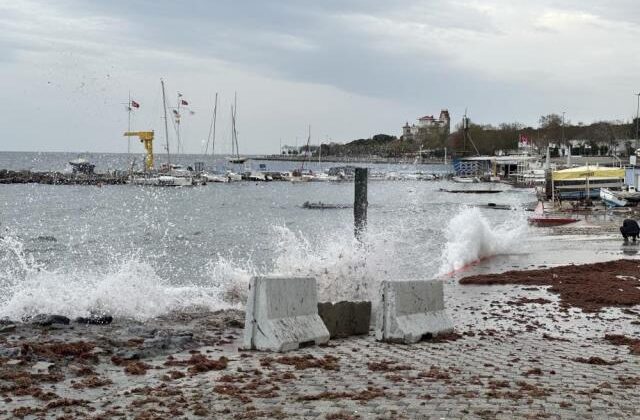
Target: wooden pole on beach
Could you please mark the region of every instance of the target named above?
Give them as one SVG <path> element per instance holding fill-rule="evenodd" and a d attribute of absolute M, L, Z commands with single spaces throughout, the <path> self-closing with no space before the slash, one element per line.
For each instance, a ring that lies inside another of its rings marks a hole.
<path fill-rule="evenodd" d="M 354 234 L 359 241 L 362 233 L 366 227 L 367 219 L 367 210 L 368 206 L 367 195 L 368 168 L 355 168 L 355 182 L 354 205 Z"/>

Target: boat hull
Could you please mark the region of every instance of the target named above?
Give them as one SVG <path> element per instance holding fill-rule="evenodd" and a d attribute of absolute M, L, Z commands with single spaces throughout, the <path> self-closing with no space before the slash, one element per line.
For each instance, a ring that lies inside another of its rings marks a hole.
<path fill-rule="evenodd" d="M 627 200 L 617 197 L 615 193 L 611 190 L 604 188 L 600 188 L 600 197 L 602 201 L 606 203 L 607 206 L 612 207 L 623 207 L 628 205 Z"/>
<path fill-rule="evenodd" d="M 578 221 L 577 219 L 557 217 L 549 217 L 542 216 L 538 217 L 530 217 L 528 220 L 529 224 L 540 227 L 550 227 L 564 225 L 573 223 Z"/>
<path fill-rule="evenodd" d="M 160 176 L 150 176 L 146 177 L 142 176 L 134 176 L 130 178 L 129 183 L 133 185 L 148 186 L 173 187 L 177 187 L 190 186 L 194 185 L 193 177 L 182 177 L 167 175 L 162 175 Z"/>

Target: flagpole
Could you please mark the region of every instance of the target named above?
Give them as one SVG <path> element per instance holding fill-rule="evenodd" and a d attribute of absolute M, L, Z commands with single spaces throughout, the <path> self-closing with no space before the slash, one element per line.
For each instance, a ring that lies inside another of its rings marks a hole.
<path fill-rule="evenodd" d="M 178 98 L 176 122 L 177 124 L 177 153 L 180 154 L 181 147 L 180 126 L 180 117 L 181 119 L 180 111 L 181 99 L 180 99 L 182 95 L 178 92 Z"/>

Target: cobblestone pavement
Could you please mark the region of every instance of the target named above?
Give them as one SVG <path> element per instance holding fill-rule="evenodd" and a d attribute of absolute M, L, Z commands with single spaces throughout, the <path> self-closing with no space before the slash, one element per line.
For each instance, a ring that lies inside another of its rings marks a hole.
<path fill-rule="evenodd" d="M 482 287 L 470 286 L 460 287 L 454 279 L 446 283 L 447 307 L 460 338 L 440 342 L 426 341 L 411 346 L 376 342 L 373 335 L 332 340 L 324 347 L 311 347 L 282 354 L 237 351 L 243 323 L 241 311 L 181 313 L 139 324 L 118 319 L 111 325 L 40 327 L 19 324 L 0 333 L 0 418 L 137 418 L 141 419 L 192 418 L 232 419 L 277 418 L 324 419 L 415 419 L 624 418 L 640 418 L 640 358 L 625 342 L 614 345 L 604 335 L 640 337 L 640 310 L 611 308 L 597 313 L 584 313 L 576 309 L 561 310 L 557 296 L 546 291 L 544 287 L 501 286 Z"/>
<path fill-rule="evenodd" d="M 283 354 L 232 351 L 233 344 L 226 348 L 200 348 L 208 360 L 229 360 L 225 367 L 217 366 L 210 370 L 179 363 L 192 357 L 193 351 L 173 355 L 168 360 L 164 356 L 148 360 L 146 374 L 132 375 L 115 365 L 103 364 L 96 370 L 100 377 L 114 383 L 103 387 L 73 387 L 78 378 L 52 384 L 49 390 L 70 402 L 67 406 L 53 407 L 43 412 L 16 411 L 16 407 L 43 406 L 32 396 L 16 397 L 11 400 L 12 414 L 40 415 L 54 418 L 67 412 L 70 418 L 108 418 L 115 417 L 140 418 L 193 417 L 216 418 L 388 419 L 495 418 L 640 418 L 640 357 L 631 355 L 627 347 L 610 345 L 603 340 L 583 339 L 568 341 L 542 338 L 534 333 L 509 334 L 486 330 L 449 342 L 438 343 L 424 342 L 413 345 L 390 345 L 376 342 L 372 336 L 334 340 L 329 346 L 308 348 Z M 575 361 L 577 357 L 592 358 L 590 363 Z"/>

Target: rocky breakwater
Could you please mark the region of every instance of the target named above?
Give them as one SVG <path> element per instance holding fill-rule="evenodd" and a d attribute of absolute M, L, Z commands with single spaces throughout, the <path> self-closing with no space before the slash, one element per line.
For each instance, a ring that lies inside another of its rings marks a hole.
<path fill-rule="evenodd" d="M 110 185 L 123 184 L 127 181 L 125 176 L 119 176 L 108 174 L 70 174 L 58 172 L 48 172 L 16 171 L 2 169 L 0 172 L 0 184 L 19 184 L 34 183 L 56 185 Z"/>

